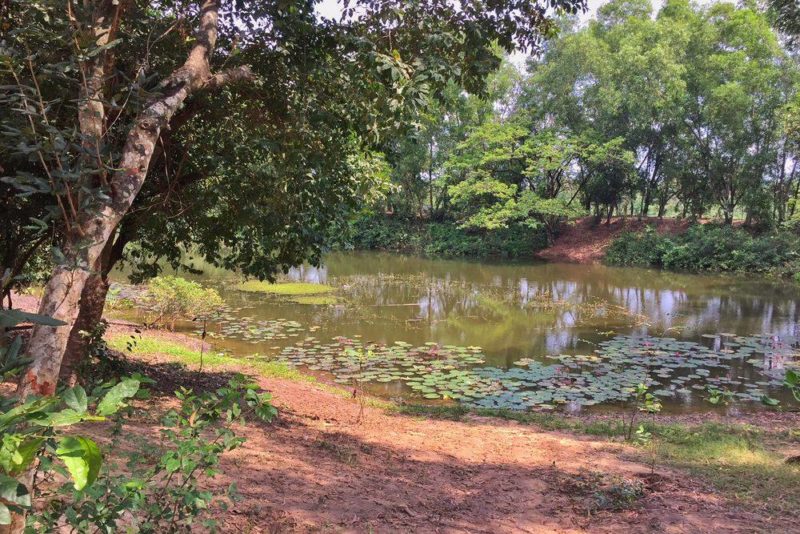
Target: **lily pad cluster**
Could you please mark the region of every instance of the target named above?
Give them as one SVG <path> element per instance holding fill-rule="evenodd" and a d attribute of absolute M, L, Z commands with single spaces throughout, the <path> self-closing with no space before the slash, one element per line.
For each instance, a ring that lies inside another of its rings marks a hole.
<path fill-rule="evenodd" d="M 209 334 L 213 337 L 238 339 L 255 344 L 266 341 L 283 340 L 299 336 L 305 329 L 300 322 L 281 318 L 272 320 L 256 320 L 251 317 L 237 317 L 231 314 L 225 314 L 216 320 L 217 329 L 210 329 Z"/>
<path fill-rule="evenodd" d="M 547 356 L 555 363 L 549 364 L 528 358 L 516 361 L 510 369 L 478 366 L 484 359 L 478 347 L 441 346 L 431 343 L 419 348 L 400 342 L 390 345 L 364 344 L 357 340 L 337 338 L 333 344 L 321 345 L 313 337 L 284 350 L 279 358 L 288 363 L 334 374 L 337 381 L 402 382 L 424 399 L 452 399 L 471 406 L 523 410 L 534 408 L 549 408 L 566 404 L 584 406 L 627 401 L 637 384 L 646 383 L 654 394 L 662 397 L 689 398 L 693 392 L 704 392 L 710 389 L 728 389 L 742 401 L 759 401 L 769 387 L 780 387 L 785 368 L 800 365 L 797 356 L 797 339 L 768 336 L 709 336 L 709 345 L 670 338 L 620 335 L 599 344 L 594 353 L 579 355 L 564 354 Z"/>
<path fill-rule="evenodd" d="M 404 381 L 410 383 L 416 383 L 425 377 L 440 372 L 462 369 L 485 362 L 480 347 L 463 347 L 431 343 L 416 347 L 404 342 L 397 342 L 391 345 L 376 343 L 365 343 L 360 340 L 341 337 L 334 338 L 333 343 L 322 344 L 312 336 L 285 349 L 279 354 L 278 359 L 288 364 L 304 366 L 313 371 L 323 371 L 333 373 L 337 382 L 348 383 L 356 380 L 362 382 L 383 382 Z"/>

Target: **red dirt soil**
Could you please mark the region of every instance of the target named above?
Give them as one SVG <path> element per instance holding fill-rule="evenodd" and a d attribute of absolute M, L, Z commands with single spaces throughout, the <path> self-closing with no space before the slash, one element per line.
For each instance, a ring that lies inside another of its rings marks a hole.
<path fill-rule="evenodd" d="M 588 264 L 600 262 L 612 241 L 624 232 L 641 230 L 650 225 L 654 226 L 660 234 L 676 234 L 685 231 L 690 224 L 688 220 L 669 219 L 621 217 L 612 218 L 611 223 L 607 226 L 604 220 L 597 224 L 595 217 L 585 217 L 570 222 L 565 226 L 562 232 L 556 239 L 553 245 L 537 253 L 538 257 L 550 261 Z"/>
<path fill-rule="evenodd" d="M 219 491 L 235 481 L 243 499 L 226 512 L 216 513 L 222 532 L 362 532 L 483 533 L 664 532 L 668 533 L 792 531 L 791 523 L 764 510 L 748 510 L 716 493 L 700 481 L 678 471 L 657 467 L 654 471 L 638 458 L 637 450 L 619 443 L 554 432 L 499 419 L 473 416 L 457 421 L 398 415 L 322 388 L 318 384 L 259 378 L 260 385 L 271 392 L 281 415 L 270 425 L 251 424 L 236 431 L 248 440 L 242 447 L 222 457 L 222 475 L 210 483 Z M 597 509 L 597 491 L 621 486 L 640 485 L 644 495 L 625 510 Z M 214 380 L 224 380 L 219 368 L 203 373 L 185 372 L 201 382 L 189 387 L 213 387 Z M 147 406 L 150 417 L 175 401 L 168 397 L 154 397 Z M 152 420 L 135 423 L 138 433 L 146 435 L 155 431 Z M 155 368 L 169 360 L 156 354 L 142 357 Z"/>

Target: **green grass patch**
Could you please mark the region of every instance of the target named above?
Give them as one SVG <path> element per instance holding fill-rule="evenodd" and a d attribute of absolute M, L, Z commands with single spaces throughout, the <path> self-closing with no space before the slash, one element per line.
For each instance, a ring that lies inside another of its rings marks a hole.
<path fill-rule="evenodd" d="M 109 347 L 118 351 L 135 355 L 157 355 L 166 356 L 170 359 L 188 366 L 199 366 L 201 359 L 200 352 L 182 344 L 152 336 L 143 335 L 135 339 L 135 344 L 131 345 L 134 340 L 128 335 L 116 335 L 108 338 L 107 342 Z M 313 376 L 303 374 L 296 369 L 281 362 L 237 358 L 215 352 L 207 352 L 202 355 L 203 365 L 209 369 L 218 368 L 233 369 L 252 373 L 265 377 L 278 378 L 299 381 L 316 381 Z M 132 350 L 128 351 L 129 345 Z"/>
<path fill-rule="evenodd" d="M 296 297 L 301 296 L 322 295 L 336 291 L 334 287 L 327 285 L 302 282 L 280 283 L 270 283 L 265 281 L 249 280 L 238 284 L 234 288 L 237 290 L 246 292 L 261 293 L 285 296 L 292 296 Z"/>
<path fill-rule="evenodd" d="M 800 466 L 785 463 L 784 457 L 768 448 L 767 443 L 772 437 L 763 431 L 747 425 L 727 425 L 709 423 L 697 426 L 673 425 L 654 425 L 651 431 L 657 439 L 656 447 L 658 461 L 681 468 L 710 482 L 717 490 L 755 506 L 766 506 L 782 512 L 791 512 L 800 509 Z"/>
<path fill-rule="evenodd" d="M 335 296 L 327 295 L 301 295 L 292 297 L 289 300 L 294 303 L 306 305 L 333 305 L 339 301 Z"/>

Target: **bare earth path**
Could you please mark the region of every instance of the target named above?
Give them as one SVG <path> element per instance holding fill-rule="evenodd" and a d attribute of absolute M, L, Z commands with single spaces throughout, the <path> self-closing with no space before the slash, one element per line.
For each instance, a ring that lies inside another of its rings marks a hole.
<path fill-rule="evenodd" d="M 642 230 L 648 225 L 653 225 L 659 233 L 675 234 L 685 230 L 689 225 L 689 221 L 668 218 L 660 219 L 652 217 L 641 219 L 633 217 L 613 217 L 610 225 L 606 225 L 604 221 L 595 225 L 594 217 L 585 217 L 567 223 L 553 245 L 537 253 L 538 257 L 551 261 L 557 261 L 575 263 L 599 263 L 602 259 L 607 248 L 616 237 L 625 232 Z"/>
<path fill-rule="evenodd" d="M 791 531 L 798 526 L 748 513 L 679 472 L 657 468 L 654 475 L 649 466 L 633 461 L 632 450 L 617 444 L 539 430 L 534 427 L 491 418 L 472 418 L 465 421 L 450 421 L 395 415 L 366 406 L 359 422 L 360 404 L 309 384 L 264 379 L 262 385 L 272 391 L 282 415 L 278 424 L 244 429 L 248 442 L 222 462 L 226 477 L 215 482 L 226 485 L 235 480 L 244 499 L 223 519 L 225 530 L 233 532 L 751 532 Z M 643 485 L 645 495 L 627 511 L 597 510 L 597 492 L 623 483 Z"/>

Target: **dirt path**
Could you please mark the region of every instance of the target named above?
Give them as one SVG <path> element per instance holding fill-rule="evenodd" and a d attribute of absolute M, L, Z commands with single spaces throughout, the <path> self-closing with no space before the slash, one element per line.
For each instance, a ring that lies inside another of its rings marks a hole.
<path fill-rule="evenodd" d="M 264 379 L 262 385 L 272 391 L 281 412 L 279 424 L 245 429 L 247 443 L 224 460 L 225 477 L 216 482 L 225 485 L 235 480 L 244 499 L 223 522 L 226 530 L 234 532 L 571 532 L 742 532 L 792 530 L 788 525 L 744 512 L 681 473 L 657 468 L 654 475 L 649 466 L 633 461 L 633 451 L 622 445 L 551 432 L 496 419 L 475 417 L 464 421 L 433 420 L 388 414 L 384 410 L 366 407 L 359 422 L 359 403 L 318 389 L 315 385 Z M 640 484 L 644 495 L 626 511 L 597 510 L 605 499 Z"/>
<path fill-rule="evenodd" d="M 552 246 L 537 253 L 538 257 L 551 261 L 558 261 L 576 263 L 597 263 L 601 261 L 610 243 L 622 233 L 629 231 L 638 231 L 649 225 L 655 226 L 658 232 L 674 234 L 685 230 L 689 225 L 687 220 L 648 218 L 643 219 L 618 217 L 612 219 L 611 224 L 607 225 L 603 222 L 596 225 L 593 217 L 585 217 L 568 223 Z"/>

